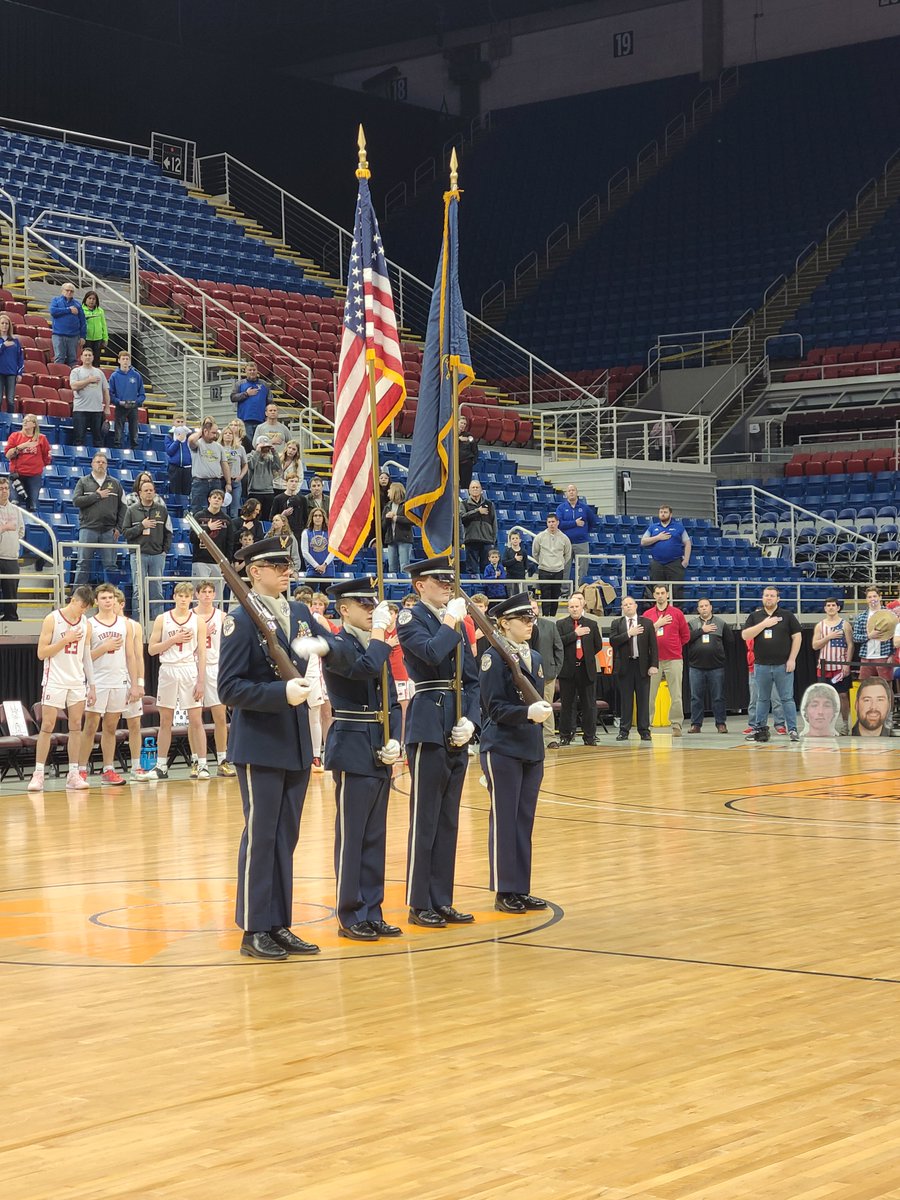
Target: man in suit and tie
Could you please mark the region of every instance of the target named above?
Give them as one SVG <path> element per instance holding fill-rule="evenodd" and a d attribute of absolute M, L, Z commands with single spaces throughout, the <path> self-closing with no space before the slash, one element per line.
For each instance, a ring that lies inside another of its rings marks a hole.
<path fill-rule="evenodd" d="M 622 616 L 614 619 L 610 628 L 610 642 L 614 656 L 614 669 L 620 701 L 620 721 L 617 741 L 626 741 L 629 736 L 635 699 L 637 712 L 637 725 L 641 740 L 651 741 L 649 700 L 651 676 L 658 673 L 658 649 L 653 622 L 649 618 L 638 616 L 637 603 L 633 597 L 627 596 L 622 599 Z"/>
<path fill-rule="evenodd" d="M 563 647 L 563 664 L 559 674 L 561 708 L 560 725 L 561 745 L 566 746 L 572 743 L 576 724 L 576 705 L 580 703 L 582 715 L 581 722 L 584 745 L 596 746 L 596 684 L 597 670 L 596 655 L 602 649 L 603 641 L 601 631 L 596 622 L 584 616 L 585 602 L 583 593 L 575 592 L 569 598 L 567 606 L 569 615 L 557 622 Z"/>

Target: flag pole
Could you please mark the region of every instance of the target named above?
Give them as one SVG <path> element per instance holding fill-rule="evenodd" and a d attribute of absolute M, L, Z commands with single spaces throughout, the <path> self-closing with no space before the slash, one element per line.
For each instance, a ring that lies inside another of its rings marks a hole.
<path fill-rule="evenodd" d="M 379 602 L 385 599 L 381 514 L 379 500 L 379 481 L 380 473 L 375 362 L 374 348 L 366 347 L 366 365 L 369 389 L 370 429 L 373 488 L 373 527 L 376 557 L 376 571 L 377 591 Z M 388 666 L 386 661 L 382 666 L 381 677 L 381 715 L 384 741 L 385 745 L 390 739 L 390 707 Z M 355 176 L 359 179 L 369 179 L 371 174 L 367 162 L 366 141 L 363 127 L 360 123 L 358 131 L 358 165 Z"/>
<path fill-rule="evenodd" d="M 459 494 L 459 373 L 448 352 L 451 375 L 451 408 L 452 416 L 451 439 L 451 462 L 449 466 L 449 479 L 452 486 L 452 543 L 454 570 L 455 595 L 462 595 L 461 577 L 460 499 Z M 457 725 L 462 719 L 463 713 L 462 692 L 463 641 L 457 644 L 454 687 Z M 450 193 L 458 193 L 458 161 L 455 146 L 450 155 Z M 464 625 L 461 636 L 466 637 Z"/>

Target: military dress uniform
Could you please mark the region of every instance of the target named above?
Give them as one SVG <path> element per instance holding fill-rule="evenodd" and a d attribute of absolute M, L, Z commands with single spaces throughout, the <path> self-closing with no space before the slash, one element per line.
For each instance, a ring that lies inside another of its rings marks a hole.
<path fill-rule="evenodd" d="M 482 769 L 487 781 L 491 804 L 489 823 L 490 886 L 498 895 L 497 908 L 511 912 L 546 908 L 546 902 L 530 895 L 532 856 L 532 834 L 540 786 L 543 778 L 545 750 L 541 724 L 528 720 L 529 705 L 519 693 L 509 667 L 495 648 L 490 646 L 480 659 L 480 686 L 482 713 L 480 744 Z M 544 678 L 540 655 L 526 644 L 520 646 L 507 642 L 508 648 L 518 659 L 524 674 L 540 696 L 544 691 Z M 514 596 L 491 607 L 490 616 L 516 615 L 519 597 Z M 530 597 L 522 597 L 521 612 L 530 612 Z"/>
<path fill-rule="evenodd" d="M 413 911 L 438 913 L 444 920 L 429 923 L 438 924 L 470 917 L 452 910 L 460 800 L 468 763 L 467 747 L 451 750 L 449 740 L 456 718 L 455 682 L 457 645 L 463 645 L 462 714 L 478 729 L 480 716 L 477 665 L 463 630 L 451 628 L 423 601 L 397 615 L 397 634 L 408 673 L 416 688 L 406 714 L 405 741 L 410 773 L 410 826 L 408 846 L 407 902 Z M 407 569 L 413 579 L 424 573 L 451 573 L 450 561 L 445 557 L 409 565 Z"/>
<path fill-rule="evenodd" d="M 257 627 L 244 608 L 235 608 L 223 621 L 218 684 L 219 699 L 233 710 L 228 742 L 228 760 L 236 766 L 243 805 L 245 823 L 239 850 L 236 910 L 236 924 L 247 933 L 276 932 L 278 945 L 290 954 L 315 953 L 319 949 L 290 935 L 293 888 L 293 860 L 312 762 L 312 747 L 306 704 L 291 706 L 286 699 L 286 682 L 278 678 Z M 281 599 L 289 617 L 289 637 L 273 617 L 279 642 L 294 661 L 300 675 L 305 675 L 306 663 L 291 652 L 291 641 L 298 636 L 310 636 L 315 624 L 307 605 Z M 242 549 L 243 561 L 289 561 L 278 539 L 268 539 Z M 256 957 L 284 957 L 260 954 Z"/>
<path fill-rule="evenodd" d="M 371 640 L 365 645 L 358 632 L 346 625 L 339 633 L 325 637 L 330 650 L 322 662 L 323 679 L 334 713 L 325 746 L 325 768 L 331 771 L 335 782 L 336 817 L 335 832 L 336 913 L 342 935 L 357 940 L 372 940 L 380 936 L 399 936 L 402 930 L 383 921 L 387 810 L 393 769 L 379 760 L 378 753 L 385 745 L 382 717 L 382 666 L 388 662 L 391 648 L 385 641 Z M 349 580 L 328 588 L 332 598 L 377 603 L 375 591 L 368 581 Z M 388 668 L 390 736 L 399 746 L 402 716 L 393 679 Z"/>

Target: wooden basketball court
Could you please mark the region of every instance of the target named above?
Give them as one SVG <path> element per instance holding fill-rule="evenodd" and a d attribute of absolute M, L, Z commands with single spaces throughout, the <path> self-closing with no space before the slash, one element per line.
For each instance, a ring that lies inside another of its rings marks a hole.
<path fill-rule="evenodd" d="M 236 1196 L 255 1200 L 533 1200 L 810 1200 L 900 1197 L 900 1072 L 895 1060 L 900 999 L 897 862 L 900 851 L 900 768 L 894 742 L 843 740 L 835 751 L 703 736 L 676 741 L 658 732 L 653 743 L 565 749 L 549 759 L 536 826 L 534 891 L 554 902 L 552 912 L 519 918 L 495 913 L 487 886 L 487 795 L 471 762 L 459 850 L 457 904 L 476 912 L 476 926 L 434 931 L 408 928 L 404 938 L 370 947 L 337 939 L 333 913 L 331 778 L 313 777 L 298 847 L 295 929 L 323 946 L 318 959 L 266 964 L 240 958 L 232 916 L 240 805 L 236 781 L 187 781 L 67 794 L 55 785 L 36 798 L 8 779 L 0 792 L 3 874 L 0 890 L 0 949 L 4 1026 L 0 1193 L 8 1200 L 220 1200 Z M 403 925 L 407 775 L 398 775 L 390 826 L 387 919 Z"/>

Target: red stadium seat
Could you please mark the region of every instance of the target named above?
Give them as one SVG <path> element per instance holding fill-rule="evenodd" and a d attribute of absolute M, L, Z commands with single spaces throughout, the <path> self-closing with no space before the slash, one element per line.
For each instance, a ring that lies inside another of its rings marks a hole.
<path fill-rule="evenodd" d="M 47 417 L 47 405 L 46 401 L 37 399 L 26 399 L 22 402 L 21 409 L 23 414 L 31 413 L 43 417 Z"/>

